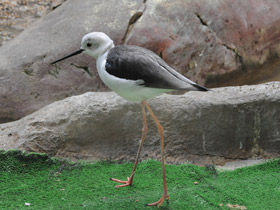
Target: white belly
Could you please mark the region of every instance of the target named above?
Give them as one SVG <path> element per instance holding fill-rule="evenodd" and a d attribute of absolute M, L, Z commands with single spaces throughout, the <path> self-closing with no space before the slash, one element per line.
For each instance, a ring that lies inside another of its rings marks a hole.
<path fill-rule="evenodd" d="M 168 89 L 164 89 L 150 88 L 139 85 L 140 82 L 141 84 L 141 80 L 136 81 L 118 78 L 108 73 L 105 69 L 105 68 L 107 53 L 105 53 L 98 58 L 96 63 L 98 72 L 101 79 L 109 88 L 124 98 L 130 101 L 136 102 L 140 102 L 159 95 L 165 92 L 169 92 L 173 90 Z"/>

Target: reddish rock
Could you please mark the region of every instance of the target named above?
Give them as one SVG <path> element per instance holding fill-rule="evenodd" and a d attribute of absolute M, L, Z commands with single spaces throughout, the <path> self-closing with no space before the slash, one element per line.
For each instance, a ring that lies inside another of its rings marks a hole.
<path fill-rule="evenodd" d="M 128 43 L 147 47 L 161 55 L 170 64 L 177 70 L 196 82 L 212 87 L 214 86 L 231 85 L 251 84 L 276 79 L 280 79 L 278 56 L 280 52 L 280 1 L 244 1 L 240 0 L 234 1 L 229 0 L 215 1 L 195 0 L 197 1 L 171 1 L 163 0 L 161 1 L 149 1 L 146 9 L 142 17 L 131 31 Z"/>

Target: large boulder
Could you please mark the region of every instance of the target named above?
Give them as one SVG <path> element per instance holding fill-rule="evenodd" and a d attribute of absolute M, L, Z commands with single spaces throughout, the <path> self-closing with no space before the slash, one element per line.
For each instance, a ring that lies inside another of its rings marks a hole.
<path fill-rule="evenodd" d="M 148 101 L 164 128 L 165 142 L 165 153 L 168 161 L 173 162 L 191 161 L 201 164 L 214 161 L 218 164 L 222 164 L 228 159 L 275 156 L 280 155 L 279 127 L 280 117 L 280 97 L 279 92 L 280 82 L 251 86 L 219 88 L 209 92 L 189 92 L 183 95 L 164 95 Z M 114 93 L 89 92 L 82 95 L 70 97 L 53 103 L 34 113 L 17 121 L 0 125 L 0 148 L 7 149 L 13 148 L 28 151 L 43 152 L 52 156 L 67 157 L 77 159 L 102 160 L 106 159 L 123 160 L 134 160 L 141 135 L 142 121 L 141 108 L 139 104 L 126 101 Z M 153 121 L 148 116 L 148 124 L 149 130 L 141 157 L 160 159 L 159 135 Z"/>
<path fill-rule="evenodd" d="M 39 109 L 48 104 L 60 99 L 94 90 L 105 90 L 106 88 L 100 80 L 95 69 L 95 61 L 87 56 L 79 56 L 66 62 L 63 62 L 58 65 L 50 65 L 51 62 L 59 58 L 72 51 L 79 49 L 82 36 L 87 33 L 94 31 L 102 31 L 110 35 L 116 42 L 116 44 L 120 43 L 126 30 L 129 18 L 142 6 L 142 1 L 119 1 L 116 7 L 112 7 L 107 5 L 115 5 L 115 0 L 109 0 L 105 2 L 100 1 L 82 0 L 69 0 L 49 14 L 33 24 L 19 35 L 4 45 L 0 49 L 0 122 L 5 122 L 18 119 Z"/>
<path fill-rule="evenodd" d="M 211 1 L 213 0 L 175 1 L 162 0 L 160 1 L 148 1 L 147 6 L 143 16 L 131 29 L 126 41 L 129 44 L 134 44 L 148 47 L 159 54 L 177 70 L 191 79 L 201 84 L 211 87 L 230 85 L 254 84 L 269 80 L 280 80 L 279 62 L 280 46 L 280 1 L 259 1 L 225 0 Z"/>
<path fill-rule="evenodd" d="M 190 1 L 180 0 L 171 1 L 167 0 L 151 0 L 147 1 L 137 0 L 113 1 L 68 0 L 59 7 L 35 23 L 19 35 L 0 48 L 0 122 L 6 122 L 18 119 L 31 113 L 54 101 L 89 91 L 103 91 L 107 89 L 100 80 L 96 72 L 94 59 L 81 55 L 55 65 L 50 65 L 51 62 L 76 50 L 80 47 L 80 41 L 83 35 L 92 31 L 102 31 L 109 35 L 117 44 L 124 43 L 140 45 L 155 51 L 177 70 L 198 83 L 209 87 L 233 84 L 249 84 L 280 77 L 278 69 L 279 61 L 273 58 L 278 56 L 279 50 L 280 22 L 280 6 L 279 1 L 261 1 L 201 0 Z"/>

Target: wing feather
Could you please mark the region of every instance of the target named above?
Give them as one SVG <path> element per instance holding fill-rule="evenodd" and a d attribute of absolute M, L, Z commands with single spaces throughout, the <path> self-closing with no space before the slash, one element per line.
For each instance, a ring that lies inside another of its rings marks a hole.
<path fill-rule="evenodd" d="M 160 57 L 151 51 L 140 47 L 128 45 L 119 45 L 110 50 L 107 57 L 107 61 L 105 67 L 106 71 L 110 74 L 120 78 L 131 80 L 140 80 L 144 81 L 143 85 L 146 87 L 157 88 L 169 89 L 180 90 L 203 90 L 197 88 L 197 84 L 186 78 L 167 65 Z"/>

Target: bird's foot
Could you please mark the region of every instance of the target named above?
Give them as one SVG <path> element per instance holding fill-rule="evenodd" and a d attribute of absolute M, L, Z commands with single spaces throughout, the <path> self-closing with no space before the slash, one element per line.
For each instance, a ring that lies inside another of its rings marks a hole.
<path fill-rule="evenodd" d="M 131 186 L 132 184 L 132 179 L 128 177 L 127 176 L 127 181 L 124 181 L 113 178 L 110 178 L 110 180 L 120 183 L 122 183 L 122 185 L 118 185 L 114 187 L 116 188 L 125 187 L 127 186 Z"/>
<path fill-rule="evenodd" d="M 156 207 L 160 207 L 164 201 L 165 199 L 168 203 L 169 197 L 167 194 L 164 194 L 158 201 L 150 204 L 146 204 L 146 206 L 152 206 L 159 205 Z"/>

